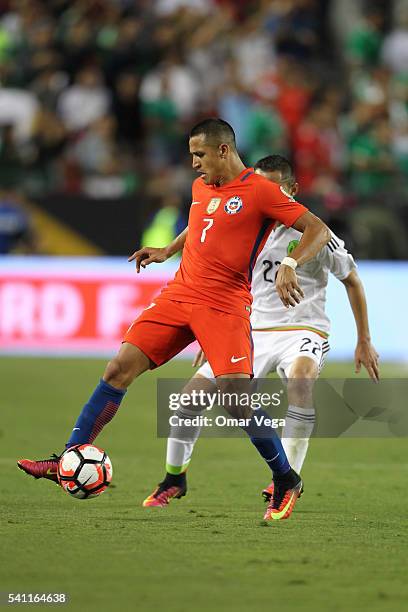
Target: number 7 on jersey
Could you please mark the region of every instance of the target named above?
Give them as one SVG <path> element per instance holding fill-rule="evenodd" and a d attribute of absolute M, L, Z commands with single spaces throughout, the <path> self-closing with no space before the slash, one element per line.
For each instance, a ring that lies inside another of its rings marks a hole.
<path fill-rule="evenodd" d="M 203 243 L 205 242 L 206 236 L 207 231 L 211 228 L 214 222 L 214 219 L 212 218 L 204 218 L 203 221 L 208 223 L 207 224 L 205 227 L 204 227 L 202 232 L 200 241 Z"/>

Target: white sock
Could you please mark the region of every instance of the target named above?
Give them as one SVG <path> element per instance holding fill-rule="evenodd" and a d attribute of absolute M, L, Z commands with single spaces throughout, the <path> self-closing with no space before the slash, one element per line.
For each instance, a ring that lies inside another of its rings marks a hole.
<path fill-rule="evenodd" d="M 314 408 L 305 408 L 289 405 L 286 417 L 286 423 L 282 432 L 282 443 L 289 462 L 292 468 L 299 474 L 301 470 L 306 456 L 310 437 L 313 431 L 315 420 L 315 412 Z"/>
<path fill-rule="evenodd" d="M 200 435 L 201 427 L 192 425 L 186 426 L 182 423 L 183 418 L 190 418 L 200 416 L 200 413 L 189 410 L 185 408 L 181 408 L 175 413 L 179 418 L 179 424 L 172 426 L 170 432 L 167 442 L 166 465 L 166 471 L 171 474 L 177 475 L 186 471 L 191 459 L 195 443 Z"/>

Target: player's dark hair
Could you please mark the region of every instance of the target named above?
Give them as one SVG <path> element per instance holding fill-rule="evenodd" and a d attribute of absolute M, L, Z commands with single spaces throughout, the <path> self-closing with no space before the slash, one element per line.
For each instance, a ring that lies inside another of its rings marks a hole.
<path fill-rule="evenodd" d="M 285 183 L 292 184 L 296 181 L 292 165 L 286 158 L 280 155 L 270 155 L 261 159 L 255 164 L 254 169 L 256 170 L 258 169 L 264 172 L 273 172 L 277 171 L 281 172 L 282 182 Z"/>
<path fill-rule="evenodd" d="M 199 135 L 204 135 L 206 139 L 206 143 L 208 144 L 217 146 L 221 144 L 228 144 L 233 147 L 236 148 L 235 134 L 233 128 L 225 121 L 219 118 L 207 118 L 196 124 L 190 131 L 190 138 Z"/>

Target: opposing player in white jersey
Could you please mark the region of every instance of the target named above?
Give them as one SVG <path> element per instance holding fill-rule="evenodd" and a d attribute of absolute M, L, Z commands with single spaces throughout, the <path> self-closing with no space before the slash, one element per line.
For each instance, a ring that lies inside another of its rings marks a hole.
<path fill-rule="evenodd" d="M 254 377 L 262 378 L 275 371 L 287 383 L 288 407 L 285 426 L 282 432 L 282 442 L 290 464 L 296 472 L 300 472 L 304 462 L 310 437 L 314 428 L 315 412 L 313 405 L 313 385 L 323 366 L 324 358 L 329 350 L 328 338 L 330 329 L 330 322 L 325 310 L 328 277 L 330 272 L 345 285 L 357 328 L 357 345 L 355 351 L 355 362 L 357 374 L 363 364 L 374 381 L 379 379 L 378 354 L 371 343 L 364 289 L 358 276 L 354 259 L 345 248 L 344 242 L 333 233 L 330 241 L 312 261 L 297 269 L 299 283 L 304 293 L 304 300 L 293 308 L 285 308 L 277 293 L 274 284 L 276 274 L 281 261 L 290 254 L 300 240 L 301 234 L 294 229 L 278 224 L 272 231 L 256 262 L 252 282 L 253 302 L 251 320 L 254 349 Z M 145 500 L 144 505 L 165 507 L 173 497 L 178 497 L 186 492 L 186 471 L 201 428 L 179 425 L 172 428 L 167 447 L 166 468 L 167 476 L 156 491 Z M 280 155 L 273 155 L 260 160 L 255 166 L 255 171 L 278 183 L 287 195 L 295 196 L 298 188 L 290 163 Z M 202 365 L 184 391 L 192 391 L 195 382 L 211 386 L 214 376 L 201 351 L 196 358 L 195 365 Z M 263 492 L 266 499 L 270 499 L 273 492 L 273 482 Z M 180 416 L 187 418 L 198 413 L 185 409 Z"/>

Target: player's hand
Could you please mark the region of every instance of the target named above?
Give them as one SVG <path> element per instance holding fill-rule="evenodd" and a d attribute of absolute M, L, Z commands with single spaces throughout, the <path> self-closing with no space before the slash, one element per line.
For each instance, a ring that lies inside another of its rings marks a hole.
<path fill-rule="evenodd" d="M 371 379 L 375 382 L 379 382 L 380 377 L 379 370 L 379 355 L 373 346 L 370 341 L 359 341 L 355 351 L 355 371 L 358 375 L 361 370 L 361 365 L 364 365 Z"/>
<path fill-rule="evenodd" d="M 193 361 L 192 366 L 193 367 L 200 367 L 206 362 L 206 358 L 204 353 L 201 348 L 197 353 Z"/>
<path fill-rule="evenodd" d="M 136 261 L 136 270 L 138 274 L 140 271 L 140 267 L 146 268 L 149 264 L 154 263 L 162 263 L 166 261 L 169 257 L 168 253 L 167 248 L 161 248 L 145 247 L 133 253 L 128 259 L 129 262 Z"/>
<path fill-rule="evenodd" d="M 277 293 L 285 307 L 289 308 L 290 306 L 294 307 L 299 304 L 304 295 L 304 294 L 298 283 L 296 272 L 289 266 L 285 265 L 281 265 L 277 273 L 275 283 Z"/>

